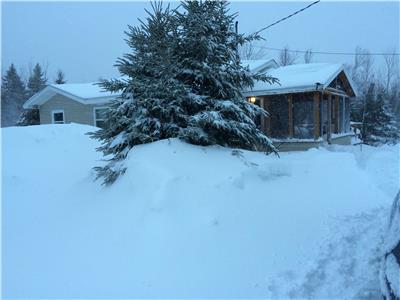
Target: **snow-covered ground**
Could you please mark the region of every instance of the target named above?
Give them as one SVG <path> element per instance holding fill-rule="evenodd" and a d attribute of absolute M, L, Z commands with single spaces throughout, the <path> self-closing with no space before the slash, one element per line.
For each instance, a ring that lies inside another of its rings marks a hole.
<path fill-rule="evenodd" d="M 40 298 L 71 297 L 90 298 L 157 297 L 172 298 L 217 297 L 221 298 L 264 297 L 348 298 L 366 296 L 376 300 L 379 292 L 378 276 L 380 248 L 390 206 L 399 186 L 399 147 L 381 147 L 339 146 L 303 152 L 281 153 L 280 158 L 247 151 L 235 151 L 220 147 L 196 147 L 173 139 L 136 147 L 127 158 L 127 173 L 111 187 L 102 187 L 94 178 L 92 167 L 101 164 L 101 154 L 94 151 L 98 144 L 86 135 L 93 127 L 73 124 L 69 125 L 49 125 L 2 129 L 2 173 L 3 297 Z"/>

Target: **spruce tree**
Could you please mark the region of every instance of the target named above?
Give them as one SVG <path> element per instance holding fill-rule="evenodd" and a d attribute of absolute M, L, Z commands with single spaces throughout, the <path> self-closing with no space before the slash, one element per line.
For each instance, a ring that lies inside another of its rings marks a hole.
<path fill-rule="evenodd" d="M 57 71 L 57 76 L 55 82 L 57 84 L 65 84 L 66 82 L 65 78 L 65 74 L 60 70 Z"/>
<path fill-rule="evenodd" d="M 28 80 L 27 88 L 28 88 L 29 97 L 33 96 L 36 93 L 40 91 L 46 86 L 47 80 L 47 79 L 40 65 L 37 63 L 34 68 Z"/>
<path fill-rule="evenodd" d="M 237 14 L 230 14 L 227 1 L 185 1 L 181 3 L 184 12 L 176 13 L 180 27 L 178 54 L 179 62 L 182 66 L 182 70 L 178 77 L 190 90 L 191 104 L 189 112 L 188 126 L 183 131 L 181 138 L 193 144 L 206 145 L 216 144 L 229 147 L 270 152 L 275 150 L 270 140 L 262 131 L 257 128 L 254 122 L 255 117 L 260 114 L 265 114 L 264 110 L 246 101 L 242 91 L 249 87 L 253 86 L 256 79 L 272 83 L 277 80 L 262 74 L 253 74 L 241 65 L 238 50 L 239 46 L 261 38 L 257 35 L 247 36 L 235 32 L 234 23 Z"/>
<path fill-rule="evenodd" d="M 136 27 L 129 26 L 129 30 L 126 32 L 128 45 L 132 51 L 117 60 L 117 66 L 122 76 L 122 79 L 101 82 L 101 86 L 105 89 L 112 92 L 118 92 L 122 94 L 109 107 L 105 128 L 92 133 L 92 137 L 98 139 L 102 142 L 102 146 L 98 149 L 106 155 L 113 155 L 106 166 L 95 168 L 99 177 L 104 177 L 104 184 L 111 184 L 120 174 L 125 172 L 123 160 L 133 146 L 173 137 L 178 137 L 182 127 L 186 125 L 186 114 L 185 109 L 181 102 L 185 102 L 186 92 L 185 86 L 175 79 L 179 66 L 175 64 L 175 51 L 177 36 L 175 19 L 169 8 L 164 9 L 160 3 L 152 3 L 152 11 L 147 11 L 148 15 L 145 21 L 141 21 L 141 25 Z"/>
<path fill-rule="evenodd" d="M 400 141 L 400 129 L 396 121 L 395 117 L 385 96 L 388 96 L 381 87 L 376 94 L 375 89 L 375 85 L 371 84 L 367 94 L 365 108 L 362 131 L 362 135 L 363 143 L 370 145 L 377 146 L 384 144 L 394 144 Z"/>
<path fill-rule="evenodd" d="M 27 95 L 24 83 L 23 82 L 17 72 L 14 65 L 12 63 L 2 78 L 1 97 L 1 127 L 11 126 L 15 125 L 22 110 L 22 106 L 25 100 Z"/>
<path fill-rule="evenodd" d="M 248 37 L 234 33 L 233 25 L 234 15 L 228 15 L 226 2 L 206 1 L 182 2 L 183 13 L 162 8 L 161 3 L 152 3 L 152 12 L 147 11 L 148 17 L 137 27 L 129 27 L 127 42 L 132 51 L 118 59 L 116 63 L 122 78 L 99 83 L 106 90 L 122 94 L 110 106 L 107 114 L 106 127 L 90 134 L 94 138 L 100 140 L 102 144 L 98 149 L 111 158 L 104 167 L 96 167 L 97 176 L 103 178 L 103 184 L 110 184 L 126 171 L 123 161 L 131 149 L 135 145 L 148 143 L 167 138 L 179 138 L 193 144 L 204 145 L 220 145 L 255 150 L 274 151 L 271 141 L 256 127 L 253 120 L 257 114 L 266 114 L 263 110 L 247 102 L 242 94 L 242 90 L 253 85 L 255 80 L 274 81 L 274 79 L 261 74 L 252 74 L 248 69 L 241 66 L 237 50 L 237 46 L 258 38 L 254 36 Z"/>
<path fill-rule="evenodd" d="M 34 68 L 32 73 L 29 77 L 27 86 L 28 88 L 28 96 L 29 98 L 38 92 L 45 88 L 47 81 L 45 74 L 42 70 L 41 66 L 37 63 Z M 40 124 L 40 115 L 38 109 L 28 109 L 23 111 L 21 115 L 17 124 L 20 126 L 36 125 Z"/>

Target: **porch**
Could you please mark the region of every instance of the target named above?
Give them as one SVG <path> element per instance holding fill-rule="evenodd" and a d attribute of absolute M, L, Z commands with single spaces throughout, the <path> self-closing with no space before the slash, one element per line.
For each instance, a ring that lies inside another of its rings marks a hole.
<path fill-rule="evenodd" d="M 299 93 L 268 95 L 253 97 L 248 97 L 248 101 L 265 109 L 268 113 L 268 117 L 259 117 L 256 122 L 260 129 L 273 139 L 274 143 L 281 151 L 298 150 L 305 150 L 313 147 L 317 147 L 325 143 L 350 144 L 353 134 L 350 128 L 350 97 L 340 91 L 331 88 L 319 91 Z"/>
<path fill-rule="evenodd" d="M 279 83 L 256 82 L 254 86 L 245 92 L 248 101 L 265 109 L 268 113 L 268 117 L 260 117 L 255 121 L 260 129 L 273 139 L 274 143 L 281 151 L 294 150 L 303 150 L 319 146 L 325 143 L 350 144 L 353 135 L 350 129 L 350 100 L 357 95 L 354 86 L 342 65 L 336 64 L 317 63 L 313 64 L 303 64 L 286 66 L 268 70 L 268 74 L 278 79 Z"/>

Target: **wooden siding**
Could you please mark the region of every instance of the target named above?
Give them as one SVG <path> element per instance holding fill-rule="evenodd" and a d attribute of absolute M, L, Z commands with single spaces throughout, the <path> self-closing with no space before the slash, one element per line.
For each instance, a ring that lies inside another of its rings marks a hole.
<path fill-rule="evenodd" d="M 64 123 L 77 123 L 90 125 L 94 126 L 94 116 L 93 107 L 103 107 L 105 104 L 99 105 L 95 105 L 89 104 L 85 105 L 62 95 L 56 94 L 55 96 L 39 107 L 40 115 L 40 124 L 52 124 L 52 116 L 51 114 L 53 110 L 64 110 Z"/>

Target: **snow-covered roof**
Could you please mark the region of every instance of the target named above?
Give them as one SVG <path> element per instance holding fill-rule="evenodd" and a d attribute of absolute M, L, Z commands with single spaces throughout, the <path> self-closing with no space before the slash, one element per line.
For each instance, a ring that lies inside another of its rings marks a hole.
<path fill-rule="evenodd" d="M 345 71 L 343 65 L 339 64 L 323 63 L 311 63 L 309 64 L 298 64 L 286 66 L 268 70 L 267 74 L 278 79 L 279 83 L 270 84 L 265 82 L 256 82 L 253 88 L 249 89 L 244 93 L 247 95 L 257 96 L 266 95 L 288 93 L 312 91 L 316 90 L 316 84 L 319 83 L 321 88 L 325 89 L 341 72 L 344 72 L 354 93 L 355 89 Z"/>
<path fill-rule="evenodd" d="M 52 87 L 56 88 L 68 93 L 75 95 L 84 99 L 94 98 L 105 97 L 113 96 L 113 94 L 109 92 L 103 90 L 98 84 L 94 83 L 75 83 L 73 84 L 51 84 Z"/>
<path fill-rule="evenodd" d="M 356 93 L 354 87 L 341 64 L 320 63 L 306 64 L 299 64 L 282 67 L 278 67 L 274 59 L 266 59 L 264 60 L 242 60 L 242 64 L 249 67 L 252 72 L 265 72 L 274 77 L 279 79 L 279 83 L 271 84 L 263 82 L 257 82 L 253 88 L 245 92 L 245 96 L 256 96 L 299 92 L 314 91 L 316 88 L 316 83 L 320 83 L 324 90 L 336 77 L 340 72 L 344 72 L 354 93 Z M 95 83 L 76 83 L 72 84 L 51 84 L 41 91 L 30 98 L 23 106 L 25 109 L 32 108 L 36 105 L 41 105 L 47 101 L 56 94 L 60 94 L 84 104 L 101 104 L 106 103 L 116 98 L 119 94 L 103 91 L 101 87 Z"/>
<path fill-rule="evenodd" d="M 36 105 L 41 105 L 47 101 L 56 94 L 60 94 L 84 104 L 89 104 L 106 103 L 115 98 L 119 94 L 114 94 L 108 91 L 104 91 L 100 86 L 95 83 L 75 83 L 73 84 L 50 84 L 46 86 L 43 90 L 38 93 L 34 95 L 28 100 L 24 104 L 24 109 L 31 108 Z"/>
<path fill-rule="evenodd" d="M 49 84 L 41 91 L 33 96 L 25 102 L 23 106 L 25 109 L 32 108 L 37 105 L 43 104 L 56 94 L 60 94 L 84 104 L 104 104 L 116 98 L 119 94 L 104 91 L 95 81 L 91 83 L 83 83 L 61 84 Z M 242 60 L 242 64 L 249 67 L 251 71 L 258 72 L 264 72 L 271 68 L 275 68 L 278 66 L 275 60 L 271 58 L 261 60 Z"/>
<path fill-rule="evenodd" d="M 263 72 L 269 69 L 273 68 L 277 68 L 278 66 L 277 62 L 274 59 L 270 58 L 269 59 L 257 60 L 242 60 L 241 62 L 243 66 L 248 66 L 251 71 L 256 72 Z"/>

